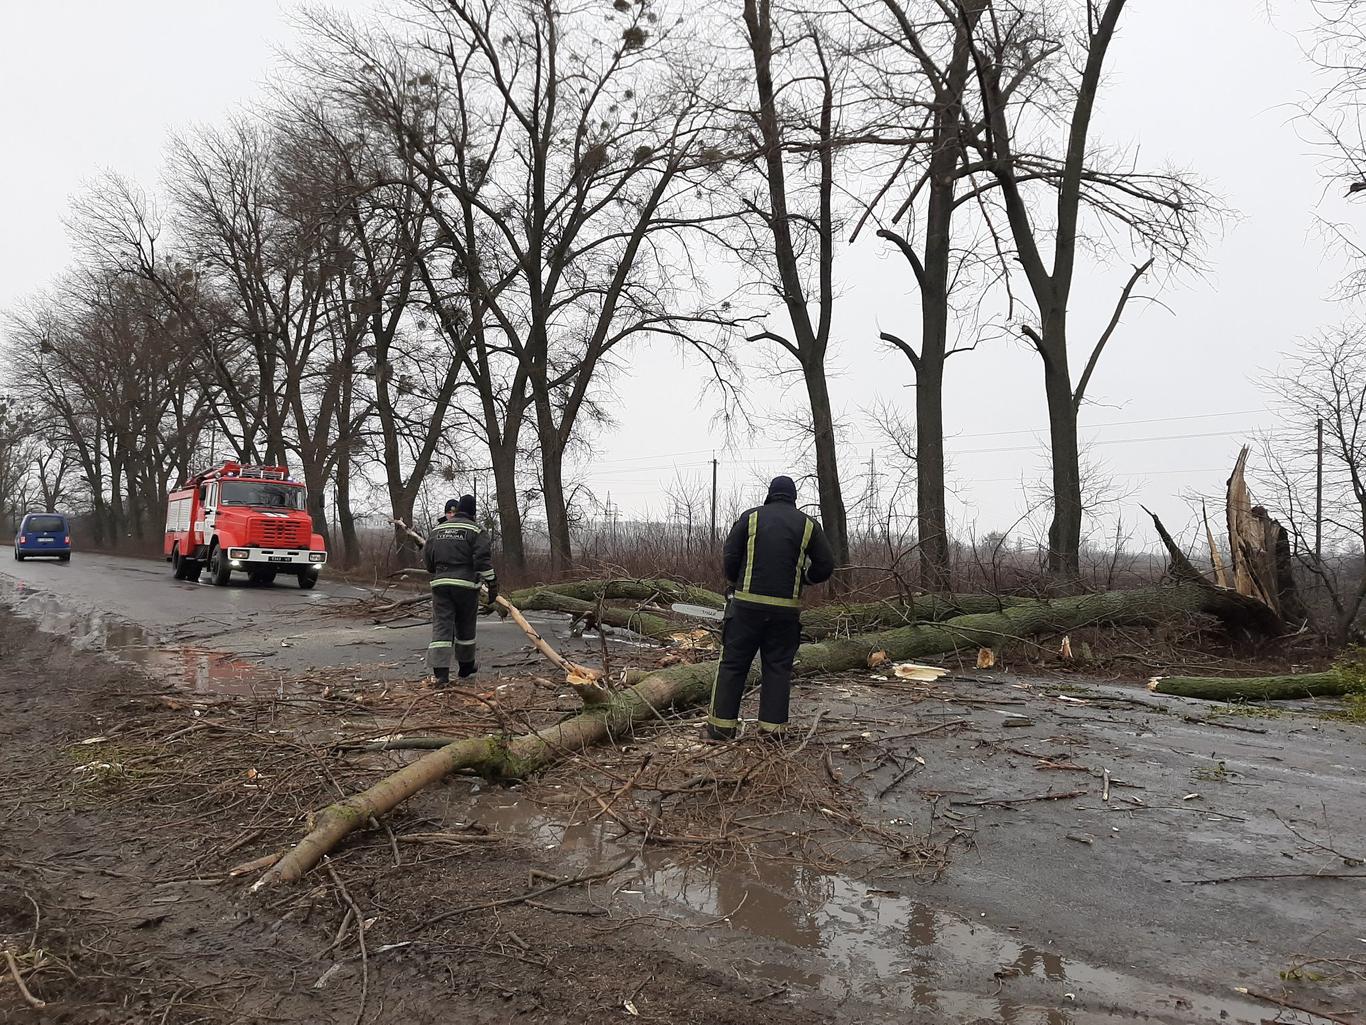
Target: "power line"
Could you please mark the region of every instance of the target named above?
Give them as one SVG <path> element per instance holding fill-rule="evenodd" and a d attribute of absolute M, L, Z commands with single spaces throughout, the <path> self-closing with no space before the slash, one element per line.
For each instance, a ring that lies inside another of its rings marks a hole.
<path fill-rule="evenodd" d="M 1079 431 L 1083 432 L 1121 427 L 1182 422 L 1269 413 L 1266 409 L 1244 410 L 1115 421 L 1079 426 Z M 593 465 L 615 465 L 625 463 L 638 463 L 681 456 L 710 454 L 712 447 L 699 449 L 656 452 L 639 456 L 602 459 L 593 457 Z M 983 438 L 1047 434 L 1047 424 L 1039 427 L 975 433 L 946 435 L 946 440 L 969 440 Z M 733 454 L 784 453 L 791 450 L 789 446 L 738 446 L 724 450 Z M 884 438 L 858 438 L 847 440 L 844 444 L 858 446 L 882 443 Z M 653 463 L 636 469 L 648 469 L 657 466 L 668 467 L 669 463 Z M 680 465 L 709 465 L 709 459 Z M 1017 449 L 982 450 L 985 451 L 1013 451 Z M 1196 437 L 1213 435 L 1189 435 L 1177 437 Z"/>
<path fill-rule="evenodd" d="M 1193 439 L 1236 436 L 1247 432 L 1234 430 L 1193 434 L 1153 436 L 1121 439 L 1095 440 L 1081 443 L 1082 447 L 1156 442 L 1165 441 L 1184 441 Z M 964 450 L 951 454 L 960 456 L 968 455 L 1034 451 L 1038 450 L 1038 445 L 1027 445 L 1025 446 L 1010 446 Z"/>

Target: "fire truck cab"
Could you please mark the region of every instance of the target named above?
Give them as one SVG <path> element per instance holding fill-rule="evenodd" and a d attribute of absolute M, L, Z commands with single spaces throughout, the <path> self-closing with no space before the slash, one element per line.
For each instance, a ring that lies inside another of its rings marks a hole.
<path fill-rule="evenodd" d="M 234 572 L 246 573 L 252 583 L 272 584 L 279 573 L 295 575 L 301 589 L 312 589 L 328 556 L 322 537 L 313 531 L 303 483 L 291 479 L 286 466 L 243 465 L 231 461 L 193 476 L 169 495 L 163 552 L 177 580 L 197 581 L 206 568 L 214 585 L 225 586 Z"/>

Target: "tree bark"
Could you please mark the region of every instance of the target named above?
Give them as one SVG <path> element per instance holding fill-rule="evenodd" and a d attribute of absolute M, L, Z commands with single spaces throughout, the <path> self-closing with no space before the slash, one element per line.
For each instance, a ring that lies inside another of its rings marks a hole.
<path fill-rule="evenodd" d="M 540 419 L 541 432 L 543 501 L 546 514 L 550 548 L 552 573 L 556 575 L 570 571 L 573 565 L 573 560 L 567 504 L 564 491 L 562 472 L 562 453 L 557 440 L 546 435 L 557 435 L 552 414 L 548 413 Z"/>
<path fill-rule="evenodd" d="M 1052 342 L 1043 361 L 1050 434 L 1050 455 L 1054 504 L 1053 515 L 1049 530 L 1049 569 L 1051 575 L 1063 582 L 1074 582 L 1079 576 L 1080 564 L 1079 556 L 1083 513 L 1077 419 L 1068 367 L 1064 325 L 1058 324 L 1052 327 L 1052 335 L 1044 335 Z"/>
<path fill-rule="evenodd" d="M 657 600 L 662 602 L 695 604 L 718 610 L 724 608 L 725 598 L 717 592 L 669 580 L 646 579 L 585 580 L 537 586 L 508 594 L 509 599 L 520 606 L 542 593 L 550 592 L 588 602 L 604 599 L 627 599 L 641 601 Z"/>
<path fill-rule="evenodd" d="M 1157 677 L 1148 685 L 1151 691 L 1162 694 L 1217 701 L 1249 701 L 1284 700 L 1343 695 L 1361 690 L 1361 682 L 1337 669 L 1319 673 L 1241 678 L 1197 677 Z"/>
<path fill-rule="evenodd" d="M 673 641 L 673 635 L 689 628 L 687 624 L 652 613 L 568 596 L 546 587 L 526 592 L 518 592 L 512 599 L 515 605 L 524 611 L 549 611 L 565 613 L 590 620 L 596 624 L 622 628 L 665 644 Z"/>
<path fill-rule="evenodd" d="M 501 568 L 506 573 L 520 575 L 526 572 L 526 557 L 523 526 L 516 477 L 516 436 L 510 440 L 489 447 L 499 521 Z"/>
<path fill-rule="evenodd" d="M 312 519 L 313 531 L 322 536 L 325 546 L 330 553 L 333 549 L 329 525 L 326 513 L 325 492 L 326 481 L 322 476 L 318 467 L 306 463 L 304 473 L 307 492 L 307 506 Z"/>
<path fill-rule="evenodd" d="M 350 445 L 348 440 L 338 462 L 336 481 L 336 495 L 338 522 L 343 548 L 343 568 L 350 569 L 357 565 L 360 555 L 360 547 L 351 500 L 351 478 Z"/>
<path fill-rule="evenodd" d="M 928 592 L 948 592 L 951 588 L 951 557 L 948 533 L 945 491 L 945 460 L 943 434 L 943 372 L 942 349 L 939 360 L 926 360 L 923 355 L 931 348 L 927 337 L 916 372 L 916 427 L 917 543 L 919 547 L 920 586 Z M 932 319 L 940 322 L 936 330 L 946 331 L 946 319 L 936 312 L 933 317 L 928 309 L 925 313 L 926 331 Z"/>
<path fill-rule="evenodd" d="M 806 381 L 812 416 L 817 478 L 822 527 L 833 550 L 837 567 L 849 563 L 849 544 L 846 511 L 839 481 L 836 437 L 823 360 L 819 365 L 806 371 Z"/>

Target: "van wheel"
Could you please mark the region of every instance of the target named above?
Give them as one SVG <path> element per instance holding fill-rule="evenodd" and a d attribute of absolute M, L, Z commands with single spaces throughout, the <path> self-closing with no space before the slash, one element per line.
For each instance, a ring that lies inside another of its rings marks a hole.
<path fill-rule="evenodd" d="M 13 554 L 15 561 L 20 562 L 24 561 L 24 555 L 22 555 L 16 547 Z"/>
<path fill-rule="evenodd" d="M 65 563 L 69 563 L 71 559 L 70 553 L 64 553 L 59 556 L 59 561 Z"/>
<path fill-rule="evenodd" d="M 209 561 L 209 567 L 211 578 L 211 583 L 216 586 L 225 586 L 229 583 L 231 575 L 231 568 L 227 553 L 221 546 L 215 545 L 211 551 Z"/>
<path fill-rule="evenodd" d="M 307 590 L 313 589 L 318 580 L 318 573 L 314 571 L 306 570 L 298 573 L 298 585 L 300 589 Z"/>

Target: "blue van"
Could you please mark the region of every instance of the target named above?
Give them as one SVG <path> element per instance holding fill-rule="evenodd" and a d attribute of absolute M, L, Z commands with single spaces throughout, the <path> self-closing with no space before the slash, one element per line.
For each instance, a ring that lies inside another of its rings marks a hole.
<path fill-rule="evenodd" d="M 48 513 L 29 513 L 22 518 L 14 544 L 14 557 L 17 562 L 29 557 L 56 557 L 65 563 L 70 560 L 72 551 L 70 525 L 65 515 Z"/>

